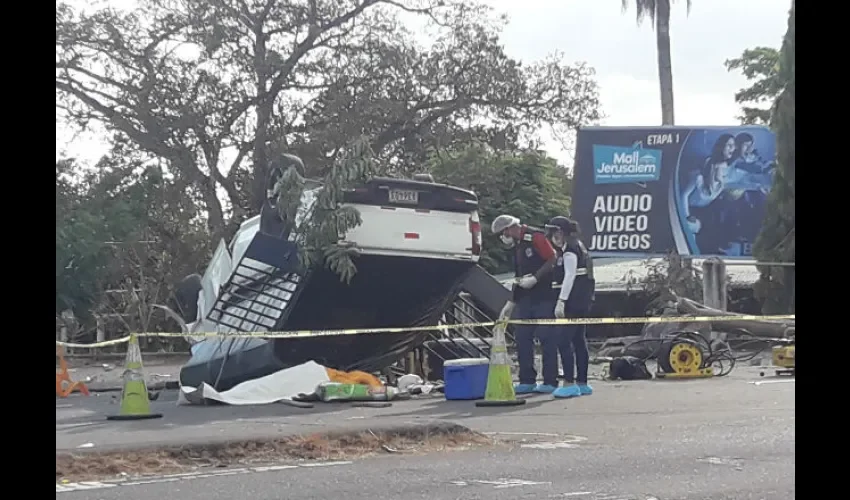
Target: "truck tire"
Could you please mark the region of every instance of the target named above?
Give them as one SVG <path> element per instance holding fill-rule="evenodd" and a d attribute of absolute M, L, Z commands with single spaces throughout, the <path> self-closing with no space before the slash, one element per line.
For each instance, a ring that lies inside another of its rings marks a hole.
<path fill-rule="evenodd" d="M 175 287 L 175 297 L 177 305 L 177 311 L 187 324 L 196 321 L 198 313 L 197 302 L 200 293 L 202 289 L 202 276 L 196 273 L 183 278 Z"/>
<path fill-rule="evenodd" d="M 272 163 L 266 183 L 266 194 L 263 205 L 260 212 L 260 231 L 266 234 L 282 239 L 286 239 L 291 229 L 287 223 L 281 219 L 278 209 L 278 202 L 277 198 L 273 193 L 276 184 L 285 170 L 293 166 L 302 177 L 305 173 L 305 168 L 302 160 L 295 155 L 284 154 L 280 160 Z"/>

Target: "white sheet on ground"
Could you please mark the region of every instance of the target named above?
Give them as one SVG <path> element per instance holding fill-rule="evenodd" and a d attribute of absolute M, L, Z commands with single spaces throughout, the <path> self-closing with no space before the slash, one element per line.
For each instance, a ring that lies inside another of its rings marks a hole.
<path fill-rule="evenodd" d="M 319 384 L 330 380 L 326 368 L 316 362 L 311 361 L 300 365 L 282 370 L 260 378 L 243 382 L 226 391 L 218 392 L 211 386 L 205 383 L 199 388 L 181 386 L 177 404 L 183 405 L 202 404 L 204 400 L 212 400 L 231 405 L 256 405 L 273 403 L 284 400 L 289 400 L 300 394 L 312 394 Z"/>

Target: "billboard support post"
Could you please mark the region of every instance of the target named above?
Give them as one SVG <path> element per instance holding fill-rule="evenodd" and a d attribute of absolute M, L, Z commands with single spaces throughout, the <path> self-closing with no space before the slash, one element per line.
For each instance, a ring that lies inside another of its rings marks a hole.
<path fill-rule="evenodd" d="M 712 257 L 703 261 L 703 302 L 705 306 L 723 311 L 727 310 L 726 264 L 722 260 L 716 257 Z"/>

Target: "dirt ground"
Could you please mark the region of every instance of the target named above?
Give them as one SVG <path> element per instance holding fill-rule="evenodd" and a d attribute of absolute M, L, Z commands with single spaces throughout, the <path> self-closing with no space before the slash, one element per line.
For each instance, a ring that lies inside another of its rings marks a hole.
<path fill-rule="evenodd" d="M 421 426 L 385 431 L 360 431 L 352 433 L 314 434 L 270 440 L 254 440 L 225 443 L 123 451 L 76 453 L 58 453 L 56 457 L 56 482 L 72 482 L 98 480 L 116 480 L 133 477 L 191 472 L 199 469 L 272 464 L 313 460 L 342 460 L 382 454 L 403 454 L 436 452 L 494 445 L 493 439 L 458 425 L 451 424 L 439 426 Z"/>

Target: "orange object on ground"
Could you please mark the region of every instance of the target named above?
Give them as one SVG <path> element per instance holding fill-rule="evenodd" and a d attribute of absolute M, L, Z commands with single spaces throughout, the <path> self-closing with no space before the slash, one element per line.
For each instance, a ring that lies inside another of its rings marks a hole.
<path fill-rule="evenodd" d="M 76 390 L 89 397 L 90 393 L 86 385 L 82 382 L 75 382 L 71 380 L 68 370 L 67 363 L 64 357 L 64 350 L 62 346 L 57 346 L 56 353 L 59 359 L 59 369 L 56 375 L 56 391 L 57 397 L 65 398 Z"/>
<path fill-rule="evenodd" d="M 356 371 L 346 372 L 337 370 L 330 368 L 326 368 L 330 381 L 333 382 L 351 384 L 359 384 L 371 387 L 382 387 L 383 385 L 378 378 L 368 373 L 360 371 Z"/>

